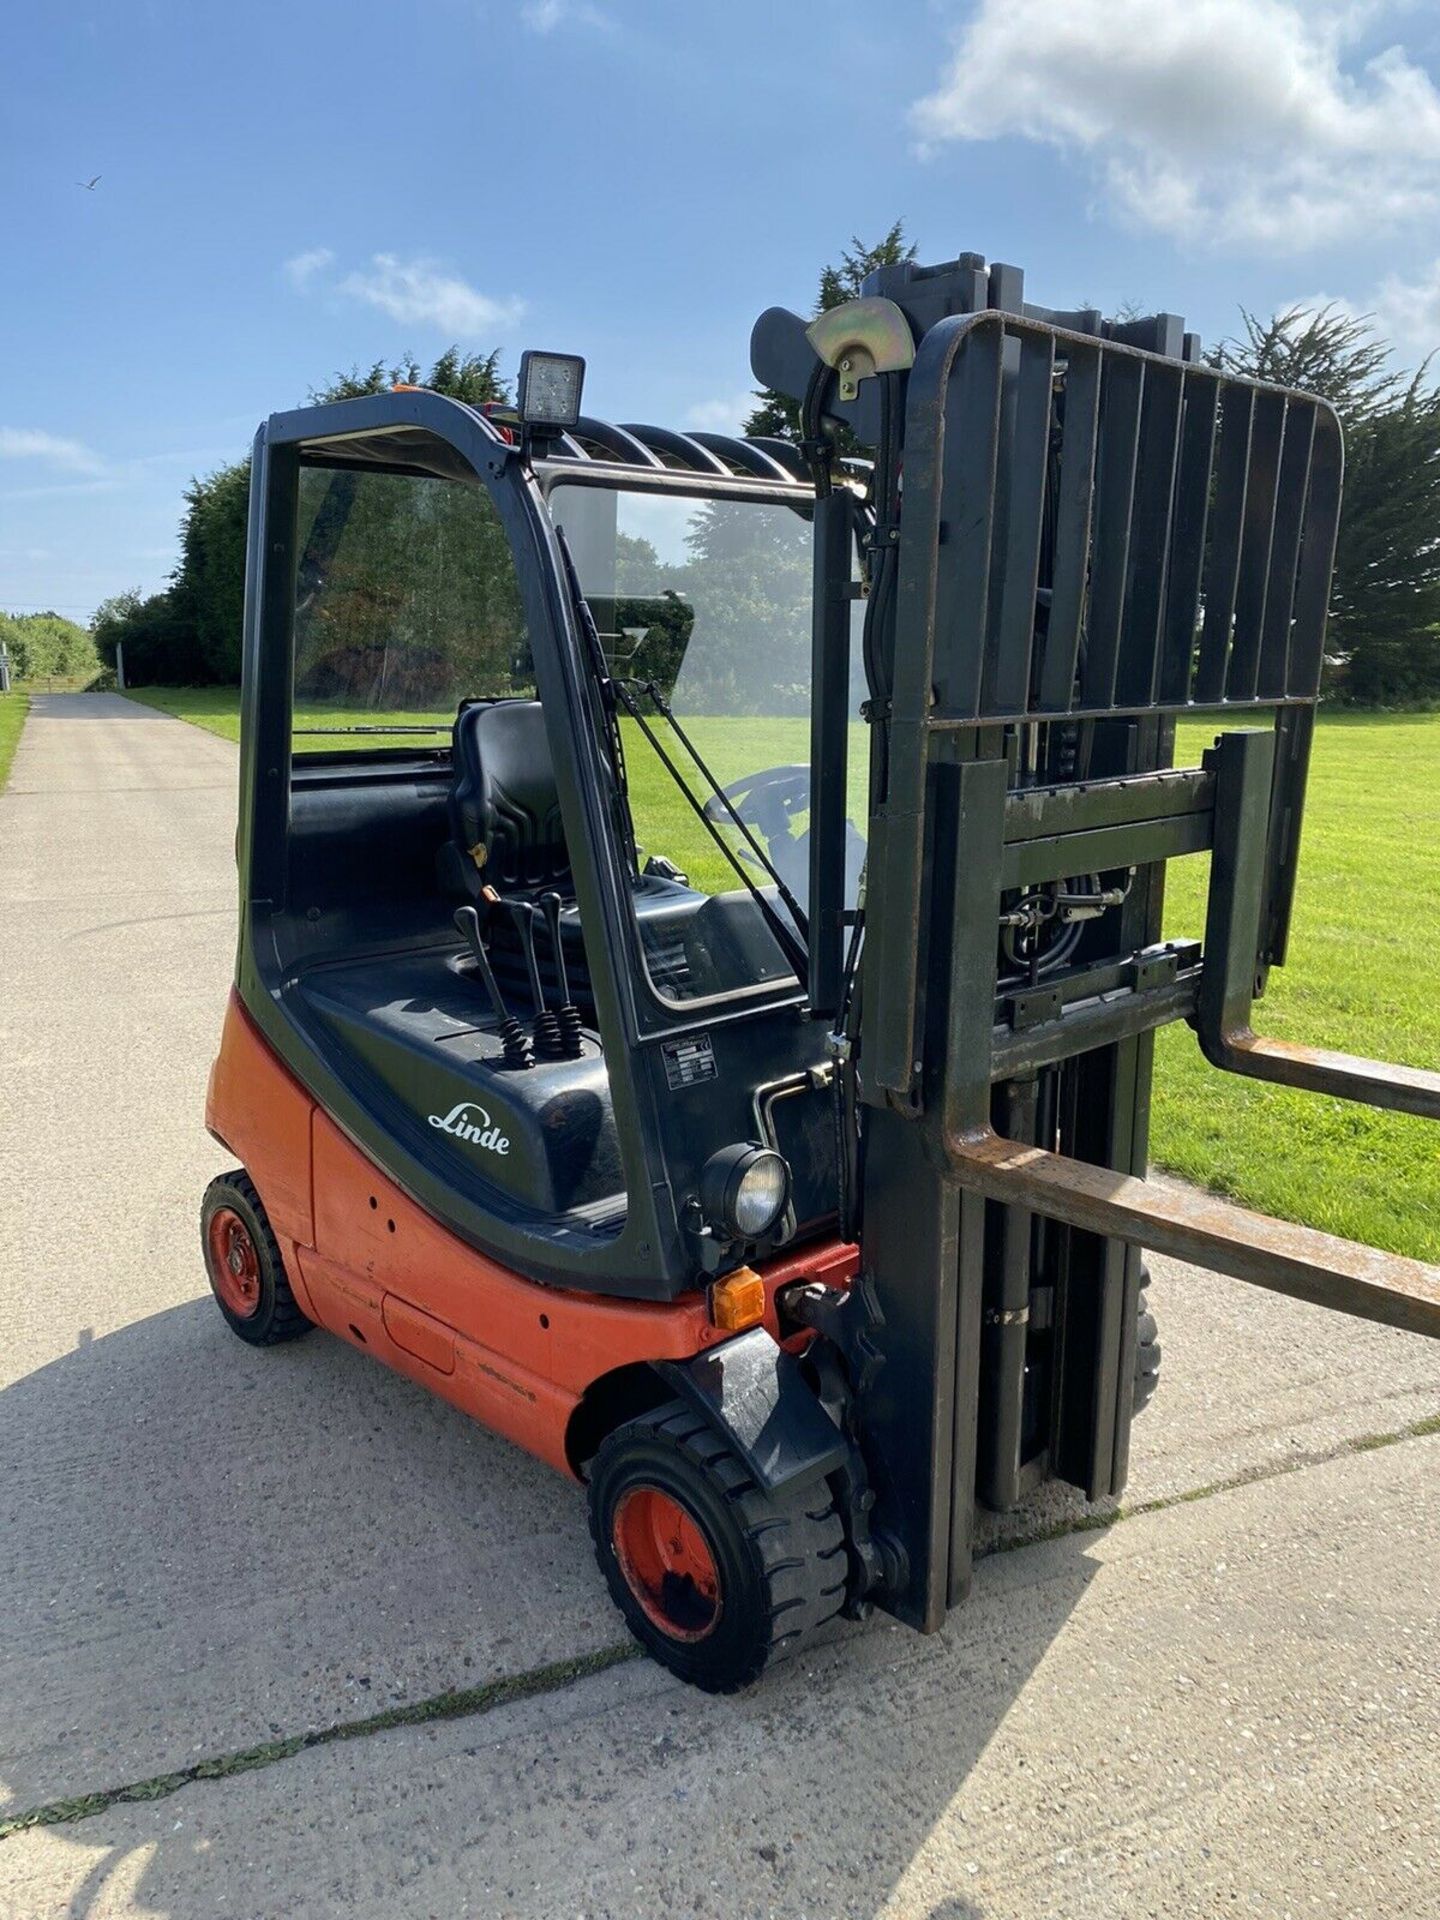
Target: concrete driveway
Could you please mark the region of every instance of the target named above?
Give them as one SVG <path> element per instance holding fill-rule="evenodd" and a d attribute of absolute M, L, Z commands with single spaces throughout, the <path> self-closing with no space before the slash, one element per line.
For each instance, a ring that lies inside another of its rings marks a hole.
<path fill-rule="evenodd" d="M 527 1458 L 327 1336 L 257 1354 L 227 1334 L 204 1287 L 194 1219 L 202 1186 L 224 1163 L 200 1120 L 233 954 L 234 747 L 111 695 L 37 697 L 0 808 L 0 1822 L 40 1817 L 0 1841 L 0 1912 L 9 1915 L 744 1915 L 1074 1916 L 1209 1913 L 1440 1916 L 1440 1655 L 1436 1651 L 1440 1374 L 1435 1347 L 1161 1263 L 1154 1290 L 1167 1356 L 1161 1395 L 1138 1425 L 1127 1516 L 1114 1525 L 1069 1499 L 992 1527 L 973 1601 L 927 1642 L 880 1622 L 848 1628 L 741 1699 L 706 1701 L 629 1657 L 591 1557 L 580 1496 Z"/>

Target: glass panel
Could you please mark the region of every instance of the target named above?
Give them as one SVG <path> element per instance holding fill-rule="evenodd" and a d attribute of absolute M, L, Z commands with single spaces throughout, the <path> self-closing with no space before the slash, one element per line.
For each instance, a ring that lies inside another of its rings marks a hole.
<path fill-rule="evenodd" d="M 294 733 L 296 753 L 445 744 L 460 700 L 467 697 L 533 693 L 533 679 L 514 563 L 493 505 L 485 489 L 439 479 L 305 467 L 300 480 L 299 553 L 294 644 Z"/>
<path fill-rule="evenodd" d="M 621 719 L 633 820 L 642 861 L 668 863 L 679 872 L 692 903 L 688 922 L 676 902 L 663 911 L 641 891 L 636 907 L 652 981 L 665 996 L 682 1000 L 795 978 L 763 913 L 695 810 L 705 809 L 775 913 L 794 926 L 783 897 L 787 890 L 803 910 L 808 889 L 812 532 L 808 512 L 772 501 L 691 498 L 559 484 L 549 497 L 552 516 L 565 532 L 612 671 L 627 682 L 662 753 L 635 719 Z M 852 818 L 863 823 L 866 750 L 858 714 L 863 688 L 857 631 L 853 652 L 856 718 L 851 751 Z M 668 705 L 766 857 L 758 858 L 663 715 Z M 858 884 L 864 841 L 854 828 L 850 863 L 852 891 Z M 683 787 L 665 763 L 666 755 L 684 775 Z M 715 897 L 714 911 L 702 913 L 706 895 Z"/>

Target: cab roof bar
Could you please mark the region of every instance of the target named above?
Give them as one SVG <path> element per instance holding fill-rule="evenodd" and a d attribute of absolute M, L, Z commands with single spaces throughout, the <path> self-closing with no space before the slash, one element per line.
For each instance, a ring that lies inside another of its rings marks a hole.
<path fill-rule="evenodd" d="M 731 469 L 711 451 L 692 436 L 671 429 L 627 422 L 623 430 L 655 453 L 670 456 L 670 462 L 675 469 L 728 475 Z"/>

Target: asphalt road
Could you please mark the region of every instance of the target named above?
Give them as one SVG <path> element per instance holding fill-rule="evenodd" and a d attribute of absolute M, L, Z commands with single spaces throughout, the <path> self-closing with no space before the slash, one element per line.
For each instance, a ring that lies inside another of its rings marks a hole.
<path fill-rule="evenodd" d="M 1436 1654 L 1439 1440 L 1409 1433 L 1440 1410 L 1437 1349 L 1162 1263 L 1153 1288 L 1167 1354 L 1160 1396 L 1137 1426 L 1127 1517 L 1104 1529 L 1073 1499 L 991 1526 L 973 1600 L 930 1642 L 877 1622 L 838 1630 L 803 1662 L 730 1702 L 699 1699 L 640 1660 L 584 1673 L 623 1641 L 591 1556 L 577 1490 L 327 1335 L 258 1355 L 227 1334 L 204 1289 L 194 1217 L 205 1181 L 224 1164 L 200 1120 L 233 952 L 234 747 L 114 696 L 36 698 L 0 814 L 0 1821 L 76 1801 L 78 1817 L 0 1839 L 0 1914 L 19 1916 L 591 1915 L 1182 1916 L 1211 1913 L 1440 1916 L 1440 1654 Z M 416 1720 L 437 1695 L 494 1684 L 461 1718 L 364 1731 L 377 1715 Z"/>

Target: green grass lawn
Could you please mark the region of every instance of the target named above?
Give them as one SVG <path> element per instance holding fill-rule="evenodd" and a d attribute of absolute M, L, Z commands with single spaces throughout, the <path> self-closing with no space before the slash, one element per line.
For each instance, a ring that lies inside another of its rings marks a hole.
<path fill-rule="evenodd" d="M 0 792 L 5 787 L 30 700 L 27 694 L 13 691 L 7 694 L 0 694 Z"/>
<path fill-rule="evenodd" d="M 1274 973 L 1256 1025 L 1268 1035 L 1434 1068 L 1440 1055 L 1440 716 L 1326 716 L 1319 727 L 1313 762 L 1291 948 L 1292 964 Z M 1189 1028 L 1173 1027 L 1160 1034 L 1152 1148 L 1157 1164 L 1252 1206 L 1428 1260 L 1440 1261 L 1440 1126 L 1219 1074 L 1204 1063 Z M 636 826 L 649 851 L 668 854 L 700 886 L 731 885 L 727 867 L 631 723 L 625 726 Z M 697 744 L 722 782 L 756 768 L 808 757 L 807 722 L 701 720 L 690 723 Z M 239 735 L 236 691 L 149 689 L 136 697 L 234 740 Z M 1171 866 L 1166 931 L 1176 935 L 1202 932 L 1206 862 L 1195 858 Z M 1192 765 L 1216 732 L 1213 724 L 1186 723 L 1181 732 L 1177 762 Z M 314 708 L 296 717 L 301 725 L 375 724 L 376 715 Z M 447 715 L 385 715 L 402 724 L 447 723 Z M 863 756 L 855 754 L 851 782 L 859 801 Z M 368 735 L 354 745 L 388 744 Z"/>
<path fill-rule="evenodd" d="M 239 689 L 216 687 L 202 688 L 147 687 L 142 690 L 127 690 L 127 697 L 162 710 L 230 740 L 239 740 Z M 435 745 L 447 745 L 454 711 L 376 711 L 320 705 L 295 709 L 295 729 L 373 726 L 387 721 L 397 726 L 436 726 Z M 317 751 L 339 749 L 368 750 L 379 747 L 425 744 L 414 735 L 365 735 L 312 737 L 299 741 L 300 748 Z"/>
<path fill-rule="evenodd" d="M 237 743 L 239 738 L 239 690 L 235 688 L 174 688 L 156 686 L 137 691 L 126 690 L 125 697 L 137 703 L 154 707 Z"/>
<path fill-rule="evenodd" d="M 1307 801 L 1289 965 L 1276 971 L 1256 1012 L 1256 1030 L 1271 1036 L 1432 1069 L 1440 1063 L 1440 717 L 1431 716 L 1326 716 L 1318 727 Z M 1440 1260 L 1440 1125 L 1217 1073 L 1204 1062 L 1189 1028 L 1173 1027 L 1160 1033 L 1152 1153 L 1159 1164 L 1248 1205 L 1430 1261 Z M 1198 935 L 1203 929 L 1204 860 L 1171 863 L 1166 931 Z M 1191 724 L 1183 729 L 1178 760 L 1194 764 L 1215 729 Z"/>

